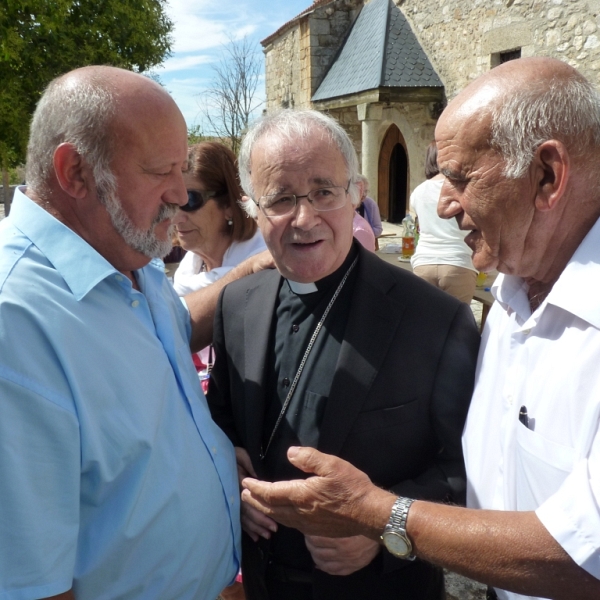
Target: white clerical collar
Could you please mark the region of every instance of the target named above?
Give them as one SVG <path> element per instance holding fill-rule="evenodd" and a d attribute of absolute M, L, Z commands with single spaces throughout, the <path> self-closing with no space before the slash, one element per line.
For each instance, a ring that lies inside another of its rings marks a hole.
<path fill-rule="evenodd" d="M 300 295 L 312 293 L 319 291 L 315 283 L 303 283 L 297 282 L 287 279 L 288 285 L 289 283 L 290 288 L 295 294 Z"/>

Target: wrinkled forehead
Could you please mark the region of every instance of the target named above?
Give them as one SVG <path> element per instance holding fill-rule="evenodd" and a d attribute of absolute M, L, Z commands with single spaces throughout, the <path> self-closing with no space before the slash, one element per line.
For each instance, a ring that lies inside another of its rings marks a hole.
<path fill-rule="evenodd" d="M 314 176 L 323 181 L 334 180 L 340 176 L 340 169 L 344 178 L 347 171 L 346 163 L 340 150 L 329 136 L 316 129 L 304 138 L 292 139 L 277 132 L 265 135 L 256 142 L 252 150 L 251 159 L 251 175 L 253 182 L 257 183 L 266 176 L 270 178 L 276 175 L 282 177 L 304 173 L 308 176 Z"/>
<path fill-rule="evenodd" d="M 471 90 L 467 89 L 456 97 L 443 112 L 437 124 L 435 131 L 435 139 L 439 149 L 441 144 L 458 136 L 469 141 L 469 146 L 478 147 L 488 142 L 492 119 L 492 112 L 499 100 L 499 93 L 497 85 L 483 85 Z"/>

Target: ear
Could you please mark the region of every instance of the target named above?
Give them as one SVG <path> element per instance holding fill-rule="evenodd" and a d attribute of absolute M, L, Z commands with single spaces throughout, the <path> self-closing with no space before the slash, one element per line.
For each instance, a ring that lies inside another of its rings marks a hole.
<path fill-rule="evenodd" d="M 70 196 L 76 198 L 82 198 L 86 196 L 88 192 L 88 183 L 89 167 L 72 143 L 62 143 L 55 149 L 53 160 L 54 168 L 57 180 L 61 188 Z"/>
<path fill-rule="evenodd" d="M 557 140 L 547 140 L 538 147 L 533 162 L 536 175 L 536 184 L 537 190 L 535 202 L 536 209 L 540 211 L 548 211 L 554 209 L 564 194 L 570 174 L 570 157 L 567 149 L 563 143 Z"/>

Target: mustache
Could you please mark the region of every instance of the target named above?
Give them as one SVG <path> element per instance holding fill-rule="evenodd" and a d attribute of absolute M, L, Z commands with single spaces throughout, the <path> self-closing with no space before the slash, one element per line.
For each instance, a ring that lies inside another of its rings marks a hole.
<path fill-rule="evenodd" d="M 168 219 L 172 219 L 175 215 L 177 211 L 178 206 L 174 204 L 162 204 L 157 215 L 154 219 L 152 223 L 153 226 L 158 224 Z"/>

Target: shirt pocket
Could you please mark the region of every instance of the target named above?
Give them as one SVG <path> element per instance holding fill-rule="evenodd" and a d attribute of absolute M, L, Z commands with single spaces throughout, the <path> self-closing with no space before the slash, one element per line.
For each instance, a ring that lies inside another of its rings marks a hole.
<path fill-rule="evenodd" d="M 516 439 L 517 448 L 515 461 L 516 477 L 516 509 L 522 511 L 535 510 L 557 491 L 572 470 L 576 453 L 573 448 L 547 439 L 519 423 L 517 424 Z"/>

